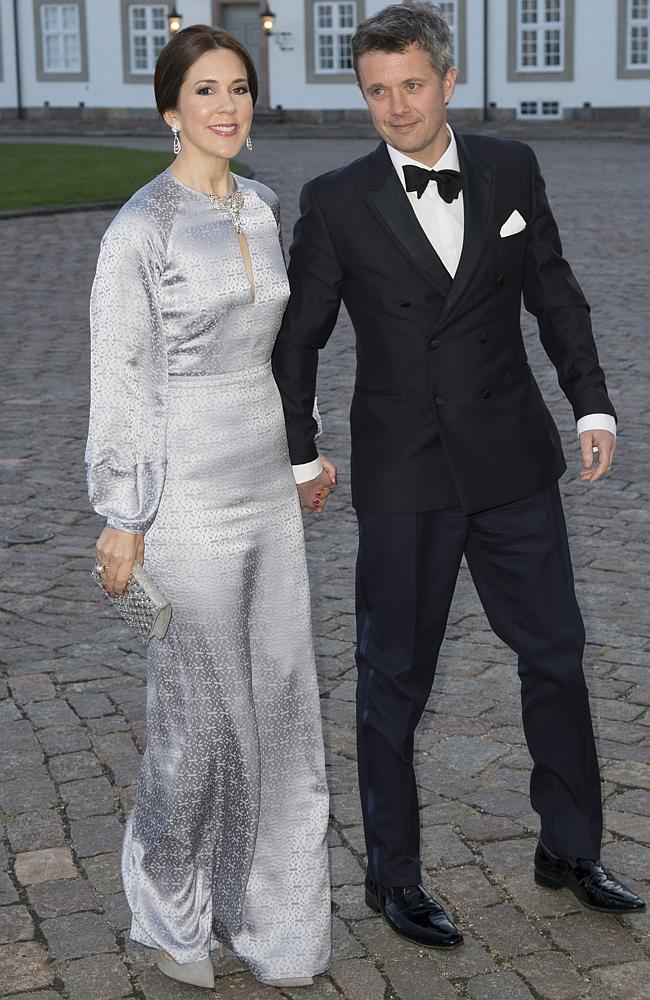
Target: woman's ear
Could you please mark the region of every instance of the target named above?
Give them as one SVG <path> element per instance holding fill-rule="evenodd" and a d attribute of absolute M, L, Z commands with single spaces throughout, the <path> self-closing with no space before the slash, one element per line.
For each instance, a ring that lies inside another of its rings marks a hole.
<path fill-rule="evenodd" d="M 175 111 L 166 111 L 163 115 L 163 119 L 165 123 L 169 128 L 173 128 L 176 124 Z"/>

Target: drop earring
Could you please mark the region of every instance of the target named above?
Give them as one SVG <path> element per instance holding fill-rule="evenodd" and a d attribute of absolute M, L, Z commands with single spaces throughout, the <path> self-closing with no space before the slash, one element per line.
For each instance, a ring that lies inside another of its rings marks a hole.
<path fill-rule="evenodd" d="M 246 148 L 250 151 L 252 151 L 253 147 L 252 139 L 251 138 L 250 134 L 249 134 L 246 141 Z"/>
<path fill-rule="evenodd" d="M 181 150 L 181 142 L 178 129 L 176 125 L 172 125 L 173 141 L 173 151 L 174 155 L 178 155 Z"/>

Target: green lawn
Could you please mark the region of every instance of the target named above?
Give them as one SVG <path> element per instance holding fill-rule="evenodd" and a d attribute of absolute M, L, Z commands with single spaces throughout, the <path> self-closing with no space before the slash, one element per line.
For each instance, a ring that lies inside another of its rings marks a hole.
<path fill-rule="evenodd" d="M 110 147 L 73 144 L 1 143 L 0 148 L 0 211 L 44 206 L 78 204 L 112 201 L 126 201 L 136 190 L 170 165 L 173 159 L 172 153 Z M 238 173 L 238 166 L 233 162 L 233 170 Z"/>

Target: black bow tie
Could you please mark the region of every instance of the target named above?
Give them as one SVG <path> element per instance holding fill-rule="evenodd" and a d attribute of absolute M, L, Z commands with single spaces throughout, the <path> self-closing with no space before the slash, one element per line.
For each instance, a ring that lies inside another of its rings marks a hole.
<path fill-rule="evenodd" d="M 407 192 L 416 191 L 418 199 L 422 197 L 430 181 L 435 181 L 438 186 L 438 191 L 442 199 L 449 204 L 455 200 L 463 189 L 463 178 L 461 172 L 454 170 L 445 170 L 439 171 L 431 170 L 413 165 L 405 165 L 403 168 Z"/>

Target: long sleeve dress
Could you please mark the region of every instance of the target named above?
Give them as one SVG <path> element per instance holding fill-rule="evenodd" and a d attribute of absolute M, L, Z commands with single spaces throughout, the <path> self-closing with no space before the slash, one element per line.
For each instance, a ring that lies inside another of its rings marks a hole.
<path fill-rule="evenodd" d="M 271 371 L 270 356 L 289 293 L 279 234 L 277 196 L 252 180 L 236 179 L 244 198 L 240 221 L 250 249 L 254 281 L 251 288 L 233 220 L 167 170 L 134 195 L 114 219 L 103 239 L 91 301 L 91 409 L 86 461 L 91 503 L 112 527 L 145 534 L 145 568 L 172 603 L 173 615 L 166 637 L 148 644 L 147 741 L 134 810 L 127 820 L 122 859 L 123 880 L 132 915 L 131 937 L 165 951 L 180 963 L 195 961 L 208 954 L 212 934 L 229 946 L 260 980 L 315 975 L 327 968 L 330 951 L 330 904 L 326 841 L 328 799 L 310 617 L 310 599 L 300 510 L 288 455 L 281 402 Z"/>

